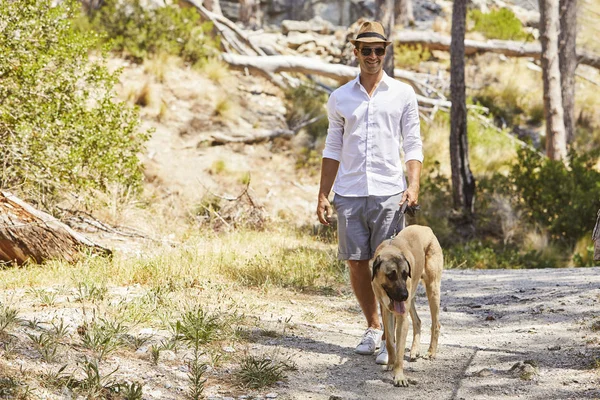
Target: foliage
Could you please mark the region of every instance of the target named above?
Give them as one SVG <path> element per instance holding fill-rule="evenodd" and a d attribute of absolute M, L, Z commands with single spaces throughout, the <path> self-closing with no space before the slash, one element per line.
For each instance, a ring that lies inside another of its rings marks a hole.
<path fill-rule="evenodd" d="M 237 377 L 243 385 L 252 388 L 257 389 L 272 385 L 286 378 L 284 372 L 287 365 L 281 362 L 274 361 L 267 357 L 248 356 L 241 360 L 240 369 L 237 373 Z"/>
<path fill-rule="evenodd" d="M 525 32 L 520 21 L 510 9 L 506 8 L 501 8 L 488 13 L 484 13 L 478 10 L 471 10 L 468 14 L 468 19 L 474 23 L 473 31 L 482 32 L 486 38 L 491 39 L 514 40 L 530 40 L 533 38 Z"/>
<path fill-rule="evenodd" d="M 192 64 L 207 61 L 209 57 L 215 55 L 219 45 L 210 35 L 212 28 L 212 22 L 200 23 L 200 17 L 195 8 L 181 8 L 176 5 L 170 5 L 154 8 L 143 6 L 141 0 L 128 0 L 124 1 L 108 0 L 100 9 L 93 11 L 90 16 L 90 24 L 92 28 L 109 39 L 113 50 L 121 52 L 140 62 L 151 54 L 157 54 L 164 53 L 179 56 Z"/>
<path fill-rule="evenodd" d="M 531 149 L 523 148 L 518 153 L 517 161 L 512 168 L 511 177 L 516 190 L 521 199 L 520 206 L 529 220 L 547 228 L 551 235 L 551 239 L 563 241 L 572 245 L 581 237 L 590 233 L 594 226 L 594 217 L 600 206 L 600 172 L 593 168 L 597 155 L 593 153 L 578 155 L 572 152 L 568 156 L 568 166 L 560 161 L 556 161 L 541 157 Z"/>
<path fill-rule="evenodd" d="M 326 115 L 325 105 L 328 97 L 327 94 L 319 90 L 313 85 L 303 84 L 296 87 L 290 88 L 286 90 L 284 95 L 286 106 L 286 120 L 291 130 L 315 118 L 319 118 L 318 120 L 306 126 L 306 131 L 313 140 L 326 135 L 328 123 Z"/>
<path fill-rule="evenodd" d="M 446 248 L 444 252 L 446 268 L 483 269 L 522 269 L 545 268 L 553 268 L 563 266 L 564 260 L 552 256 L 548 257 L 542 253 L 535 250 L 523 250 L 514 245 L 508 246 L 499 245 L 491 240 L 482 241 L 478 240 L 473 240 L 468 242 Z"/>
<path fill-rule="evenodd" d="M 49 201 L 57 197 L 59 190 L 79 191 L 86 188 L 104 189 L 113 182 L 135 189 L 140 186 L 142 174 L 140 162 L 137 156 L 147 136 L 138 132 L 139 120 L 136 111 L 113 99 L 113 88 L 117 80 L 117 73 L 110 73 L 101 58 L 91 62 L 87 51 L 96 45 L 98 38 L 95 34 L 78 32 L 73 29 L 72 19 L 77 13 L 77 2 L 66 1 L 52 7 L 51 1 L 24 0 L 19 2 L 9 1 L 0 3 L 0 55 L 0 161 L 1 166 L 0 187 L 16 187 L 33 192 Z"/>
<path fill-rule="evenodd" d="M 432 57 L 431 53 L 428 48 L 423 48 L 420 44 L 414 45 L 404 45 L 400 44 L 395 47 L 394 52 L 394 62 L 395 66 L 402 68 L 414 68 L 418 66 L 422 61 L 428 61 Z"/>

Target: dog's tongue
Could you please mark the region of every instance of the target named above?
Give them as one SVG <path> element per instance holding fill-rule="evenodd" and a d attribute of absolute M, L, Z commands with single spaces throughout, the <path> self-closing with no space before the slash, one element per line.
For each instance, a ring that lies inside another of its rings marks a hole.
<path fill-rule="evenodd" d="M 406 310 L 405 309 L 405 303 L 404 301 L 400 302 L 400 301 L 393 300 L 393 303 L 394 311 L 399 314 L 404 314 Z"/>

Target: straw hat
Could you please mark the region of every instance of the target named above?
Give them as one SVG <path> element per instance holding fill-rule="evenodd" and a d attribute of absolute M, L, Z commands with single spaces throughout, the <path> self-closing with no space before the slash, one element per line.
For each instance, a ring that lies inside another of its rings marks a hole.
<path fill-rule="evenodd" d="M 357 44 L 357 42 L 366 43 L 385 43 L 386 46 L 390 44 L 391 42 L 387 40 L 383 27 L 380 22 L 372 21 L 366 21 L 361 25 L 357 35 L 355 39 L 351 39 L 350 41 L 355 47 Z"/>

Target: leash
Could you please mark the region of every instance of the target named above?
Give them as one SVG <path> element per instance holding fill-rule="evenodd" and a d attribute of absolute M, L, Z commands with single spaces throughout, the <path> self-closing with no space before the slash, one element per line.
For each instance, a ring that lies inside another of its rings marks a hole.
<path fill-rule="evenodd" d="M 417 214 L 415 213 L 420 210 L 420 206 L 418 204 L 413 206 L 408 206 L 408 200 L 406 200 L 397 211 L 394 217 L 395 218 L 397 218 L 397 222 L 392 235 L 389 239 L 392 239 L 396 237 L 400 230 L 398 229 L 400 225 L 400 214 L 404 214 L 405 215 L 407 214 L 413 217 Z"/>

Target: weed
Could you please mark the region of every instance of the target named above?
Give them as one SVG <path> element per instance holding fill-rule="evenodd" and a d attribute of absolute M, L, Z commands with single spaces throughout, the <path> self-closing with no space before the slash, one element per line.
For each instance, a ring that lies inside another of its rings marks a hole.
<path fill-rule="evenodd" d="M 203 398 L 204 385 L 206 381 L 204 377 L 207 370 L 207 365 L 199 360 L 201 354 L 197 351 L 195 351 L 194 358 L 188 362 L 188 379 L 190 383 L 190 387 L 187 396 L 189 399 L 196 400 Z"/>
<path fill-rule="evenodd" d="M 118 384 L 115 389 L 115 390 L 121 400 L 143 400 L 143 384 L 135 382 L 129 383 L 124 382 Z"/>
<path fill-rule="evenodd" d="M 289 126 L 293 129 L 303 126 L 311 120 L 316 121 L 305 126 L 307 132 L 314 142 L 317 138 L 326 136 L 328 120 L 324 117 L 326 114 L 325 106 L 328 96 L 313 85 L 307 84 L 303 84 L 297 87 L 290 88 L 285 91 L 286 115 L 286 120 Z"/>
<path fill-rule="evenodd" d="M 171 325 L 176 337 L 193 347 L 198 348 L 200 344 L 205 344 L 213 341 L 224 328 L 219 320 L 217 316 L 209 314 L 199 306 L 198 307 L 185 313 L 179 321 Z"/>
<path fill-rule="evenodd" d="M 104 300 L 108 292 L 107 286 L 102 285 L 98 285 L 95 283 L 78 282 L 76 289 L 76 296 L 75 301 L 82 302 L 88 300 L 93 303 Z"/>
<path fill-rule="evenodd" d="M 203 75 L 207 77 L 213 82 L 217 84 L 223 84 L 231 75 L 228 68 L 228 65 L 224 63 L 217 58 L 211 57 L 201 62 L 196 64 L 195 66 Z"/>
<path fill-rule="evenodd" d="M 106 355 L 114 351 L 122 345 L 123 345 L 123 336 L 127 329 L 128 328 L 120 323 L 108 321 L 104 319 L 101 319 L 97 322 L 95 321 L 90 324 L 85 324 L 82 330 L 82 343 L 84 347 L 96 352 L 99 360 L 101 360 Z"/>
<path fill-rule="evenodd" d="M 13 336 L 11 335 L 10 334 L 7 338 L 0 341 L 0 348 L 2 348 L 4 352 L 4 357 L 8 359 L 12 358 L 15 354 L 16 350 L 16 342 Z"/>
<path fill-rule="evenodd" d="M 131 344 L 135 350 L 137 350 L 143 346 L 146 343 L 154 336 L 152 335 L 140 335 L 136 336 L 127 336 L 128 340 Z"/>
<path fill-rule="evenodd" d="M 236 374 L 237 377 L 243 385 L 255 389 L 257 389 L 272 385 L 277 382 L 286 379 L 284 372 L 286 368 L 286 365 L 280 362 L 275 362 L 267 357 L 246 356 L 241 361 L 239 370 Z"/>
<path fill-rule="evenodd" d="M 31 329 L 39 329 L 43 326 L 41 326 L 42 322 L 35 317 L 34 317 L 30 320 L 22 320 L 21 322 L 26 326 Z"/>
<path fill-rule="evenodd" d="M 31 333 L 27 333 L 28 337 L 33 341 L 34 346 L 44 361 L 50 363 L 54 361 L 57 354 L 58 348 L 58 344 L 55 339 L 50 333 L 44 332 L 37 336 Z"/>
<path fill-rule="evenodd" d="M 218 175 L 224 173 L 227 169 L 226 164 L 224 160 L 217 160 L 212 163 L 212 164 L 209 171 L 211 174 Z"/>
<path fill-rule="evenodd" d="M 213 115 L 223 120 L 230 120 L 234 118 L 235 114 L 235 107 L 233 102 L 230 96 L 222 95 L 216 101 L 214 106 Z"/>
<path fill-rule="evenodd" d="M 103 376 L 99 370 L 98 361 L 94 359 L 90 360 L 86 357 L 82 363 L 81 361 L 84 377 L 81 381 L 77 382 L 77 386 L 79 387 L 88 394 L 89 398 L 107 398 L 109 393 L 114 392 L 118 390 L 118 385 L 110 377 L 119 369 L 117 368 L 111 372 Z"/>
<path fill-rule="evenodd" d="M 158 365 L 159 360 L 160 356 L 160 353 L 162 349 L 160 346 L 152 345 L 150 349 L 152 362 L 153 365 Z"/>
<path fill-rule="evenodd" d="M 61 367 L 55 372 L 51 372 L 51 371 L 41 374 L 41 382 L 43 386 L 48 387 L 62 388 L 63 387 L 70 387 L 72 382 L 74 382 L 74 378 L 72 373 L 68 373 L 64 372 L 67 367 L 67 363 Z"/>
<path fill-rule="evenodd" d="M 4 332 L 13 325 L 18 323 L 22 320 L 18 316 L 19 313 L 17 309 L 6 306 L 0 303 L 0 333 Z"/>
<path fill-rule="evenodd" d="M 40 302 L 42 306 L 54 306 L 58 295 L 57 291 L 29 288 L 28 292 L 36 297 Z"/>
<path fill-rule="evenodd" d="M 51 322 L 51 327 L 48 332 L 57 340 L 60 340 L 68 336 L 68 324 L 66 327 L 64 324 L 64 320 L 61 319 L 59 323 L 57 323 L 54 321 Z"/>

